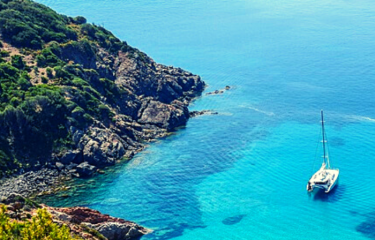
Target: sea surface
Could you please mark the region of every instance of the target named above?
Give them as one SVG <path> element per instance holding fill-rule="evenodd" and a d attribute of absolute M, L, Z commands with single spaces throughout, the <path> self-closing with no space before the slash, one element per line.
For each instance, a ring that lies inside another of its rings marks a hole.
<path fill-rule="evenodd" d="M 191 118 L 186 126 L 171 136 L 153 143 L 127 164 L 119 165 L 88 181 L 76 182 L 72 191 L 64 192 L 69 198 L 56 197 L 48 199 L 48 203 L 58 206 L 78 205 L 87 206 L 108 214 L 135 221 L 155 231 L 141 240 L 258 239 L 375 239 L 375 1 L 371 0 L 314 0 L 199 0 L 168 0 L 37 0 L 60 12 L 72 16 L 83 15 L 92 23 L 106 27 L 123 40 L 145 52 L 157 62 L 183 68 L 201 76 L 209 86 L 206 92 L 222 89 L 227 85 L 233 88 L 220 95 L 203 96 L 190 105 L 190 110 L 212 109 L 220 114 Z M 329 194 L 308 195 L 306 191 L 306 182 L 321 164 L 320 129 L 320 109 L 325 111 L 326 128 L 332 166 L 340 169 L 340 184 Z"/>

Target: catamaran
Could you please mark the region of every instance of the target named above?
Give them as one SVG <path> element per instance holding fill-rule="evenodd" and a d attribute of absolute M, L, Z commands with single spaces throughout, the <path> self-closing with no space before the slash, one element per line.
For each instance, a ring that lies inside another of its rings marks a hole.
<path fill-rule="evenodd" d="M 325 133 L 324 124 L 323 111 L 321 111 L 322 136 L 323 140 L 322 139 L 323 149 L 323 161 L 322 165 L 318 171 L 312 176 L 308 182 L 307 187 L 307 191 L 309 192 L 313 192 L 315 188 L 316 189 L 322 189 L 327 193 L 328 193 L 334 188 L 338 181 L 339 173 L 339 169 L 335 169 L 331 168 L 329 158 L 328 150 L 326 147 L 326 140 L 327 138 Z"/>

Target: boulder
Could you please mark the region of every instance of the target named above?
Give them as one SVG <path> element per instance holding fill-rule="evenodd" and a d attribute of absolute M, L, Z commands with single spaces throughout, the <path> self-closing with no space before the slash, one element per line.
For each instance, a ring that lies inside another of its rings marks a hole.
<path fill-rule="evenodd" d="M 65 167 L 64 164 L 63 164 L 60 162 L 56 162 L 56 164 L 55 164 L 59 171 L 60 170 L 61 170 Z"/>
<path fill-rule="evenodd" d="M 121 240 L 138 239 L 146 233 L 149 233 L 144 231 L 144 228 L 139 228 L 139 226 L 133 223 L 127 224 L 116 222 L 107 222 L 103 223 L 95 224 L 86 223 L 82 223 L 85 225 L 97 231 L 109 240 Z"/>
<path fill-rule="evenodd" d="M 117 159 L 121 159 L 126 152 L 124 148 L 129 146 L 122 138 L 109 129 L 104 129 L 95 127 L 90 129 L 90 130 L 87 134 L 83 136 L 80 142 L 80 146 L 83 150 L 83 160 L 94 166 L 98 166 L 113 165 Z"/>
<path fill-rule="evenodd" d="M 81 151 L 79 150 L 68 150 L 68 151 L 64 153 L 60 159 L 59 159 L 61 163 L 65 164 L 69 164 L 73 162 L 76 163 L 80 163 L 82 162 L 82 158 Z"/>
<path fill-rule="evenodd" d="M 96 171 L 96 167 L 92 165 L 88 164 L 88 162 L 84 162 L 80 164 L 76 167 L 77 171 L 80 175 L 81 176 L 86 177 L 90 176 Z"/>
<path fill-rule="evenodd" d="M 78 165 L 79 164 L 71 163 L 70 164 L 66 166 L 67 171 L 68 170 L 71 170 L 77 167 Z"/>
<path fill-rule="evenodd" d="M 171 105 L 156 101 L 152 100 L 148 102 L 142 104 L 147 106 L 140 110 L 140 119 L 137 121 L 143 124 L 151 124 L 168 130 L 172 130 L 177 127 L 186 124 L 189 117 L 188 108 L 185 106 L 175 104 Z"/>

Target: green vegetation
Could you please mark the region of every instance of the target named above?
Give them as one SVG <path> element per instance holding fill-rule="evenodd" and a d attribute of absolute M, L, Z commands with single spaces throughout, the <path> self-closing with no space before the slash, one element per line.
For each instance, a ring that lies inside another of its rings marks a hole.
<path fill-rule="evenodd" d="M 10 219 L 6 214 L 6 208 L 3 204 L 0 209 L 0 239 L 7 239 L 22 240 L 20 239 L 39 240 L 45 239 L 48 240 L 70 240 L 79 239 L 70 235 L 69 228 L 63 224 L 61 227 L 55 223 L 53 223 L 51 215 L 47 211 L 46 209 L 38 209 L 37 214 L 30 220 L 18 221 Z"/>
<path fill-rule="evenodd" d="M 129 46 L 103 27 L 88 23 L 84 17 L 70 17 L 59 14 L 44 5 L 28 0 L 0 0 L 0 177 L 18 173 L 49 164 L 52 155 L 77 146 L 73 141 L 74 128 L 83 132 L 99 121 L 103 124 L 110 126 L 119 106 L 127 91 L 114 83 L 115 75 L 111 65 L 120 51 L 129 53 L 129 56 L 138 56 L 141 61 L 146 60 L 146 55 Z M 39 209 L 36 216 L 29 220 L 14 220 L 7 216 L 5 206 L 0 206 L 0 239 L 28 239 L 32 240 L 47 239 L 77 239 L 70 236 L 69 229 L 65 226 L 59 226 L 52 222 L 52 218 L 45 209 Z M 94 230 L 81 226 L 99 239 L 105 239 L 101 234 Z M 25 207 L 31 209 L 37 205 L 27 199 Z"/>
<path fill-rule="evenodd" d="M 8 49 L 0 48 L 0 177 L 45 164 L 49 161 L 52 153 L 56 153 L 73 146 L 71 128 L 84 130 L 93 123 L 95 119 L 104 122 L 111 122 L 118 101 L 125 92 L 114 83 L 113 76 L 102 71 L 98 73 L 95 62 L 100 48 L 115 56 L 120 50 L 132 54 L 137 52 L 140 57 L 145 57 L 140 52 L 121 41 L 103 27 L 88 23 L 84 17 L 79 16 L 74 18 L 62 15 L 45 6 L 29 0 L 0 0 L 0 47 L 4 46 L 3 41 L 18 48 L 19 53 L 10 53 Z"/>
<path fill-rule="evenodd" d="M 87 24 L 85 18 L 80 16 L 74 18 L 59 14 L 44 5 L 33 2 L 29 0 L 19 1 L 13 0 L 1 0 L 0 9 L 0 30 L 4 38 L 9 41 L 14 45 L 20 47 L 25 47 L 35 49 L 41 49 L 47 43 L 54 41 L 58 43 L 66 43 L 70 41 L 76 41 L 80 38 L 85 37 L 97 42 L 100 46 L 109 50 L 113 53 L 128 45 L 121 41 L 110 32 L 102 27 L 91 24 Z"/>

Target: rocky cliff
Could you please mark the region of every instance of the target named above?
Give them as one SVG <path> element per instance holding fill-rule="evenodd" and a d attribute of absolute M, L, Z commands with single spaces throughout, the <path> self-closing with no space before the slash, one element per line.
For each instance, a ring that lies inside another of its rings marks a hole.
<path fill-rule="evenodd" d="M 87 23 L 84 17 L 69 17 L 59 14 L 40 4 L 25 0 L 26 1 L 1 1 L 0 8 L 0 150 L 0 174 L 4 176 L 48 167 L 60 170 L 66 169 L 75 176 L 88 176 L 95 172 L 97 168 L 114 164 L 119 160 L 130 159 L 134 154 L 143 149 L 147 142 L 166 135 L 178 127 L 185 125 L 189 117 L 188 105 L 192 99 L 203 91 L 205 84 L 200 77 L 184 70 L 156 63 L 144 53 L 120 40 L 103 27 Z"/>
<path fill-rule="evenodd" d="M 0 174 L 1 180 L 0 195 L 3 204 L 8 205 L 8 210 L 0 209 L 2 220 L 10 218 L 10 222 L 0 222 L 16 230 L 6 233 L 13 239 L 19 238 L 21 228 L 28 232 L 27 227 L 34 225 L 50 223 L 50 213 L 53 220 L 61 229 L 52 224 L 46 234 L 74 234 L 86 239 L 133 239 L 148 233 L 149 230 L 128 221 L 107 216 L 87 208 L 54 208 L 42 206 L 49 214 L 38 210 L 39 222 L 29 221 L 38 207 L 23 197 L 38 194 L 50 193 L 61 188 L 57 186 L 62 180 L 74 177 L 86 177 L 99 172 L 102 167 L 112 165 L 121 160 L 129 160 L 150 141 L 167 135 L 178 127 L 185 125 L 189 118 L 188 104 L 204 90 L 205 84 L 200 77 L 184 70 L 156 63 L 144 53 L 120 40 L 103 27 L 87 23 L 84 17 L 70 17 L 59 14 L 47 7 L 29 0 L 0 0 Z"/>

